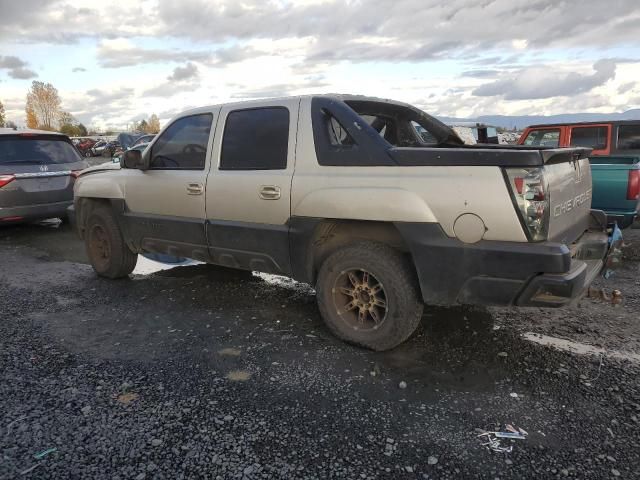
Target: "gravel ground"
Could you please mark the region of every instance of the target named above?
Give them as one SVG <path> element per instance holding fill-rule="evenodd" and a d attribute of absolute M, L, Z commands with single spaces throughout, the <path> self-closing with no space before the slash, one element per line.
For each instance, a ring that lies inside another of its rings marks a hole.
<path fill-rule="evenodd" d="M 0 478 L 216 479 L 301 478 L 640 478 L 640 333 L 638 328 L 640 299 L 640 265 L 633 253 L 615 279 L 600 282 L 605 298 L 585 299 L 569 310 L 428 308 L 416 336 L 392 352 L 372 353 L 340 343 L 322 326 L 311 289 L 287 280 L 200 265 L 184 266 L 114 282 L 98 279 L 86 264 L 82 246 L 69 229 L 51 224 L 0 229 Z M 530 432 L 526 441 L 512 441 L 512 454 L 489 453 L 478 438 L 478 430 L 509 422 Z M 607 351 L 601 355 L 585 355 L 540 345 L 524 338 L 526 331 L 598 346 Z M 622 290 L 623 302 L 613 306 L 605 297 L 613 289 Z"/>

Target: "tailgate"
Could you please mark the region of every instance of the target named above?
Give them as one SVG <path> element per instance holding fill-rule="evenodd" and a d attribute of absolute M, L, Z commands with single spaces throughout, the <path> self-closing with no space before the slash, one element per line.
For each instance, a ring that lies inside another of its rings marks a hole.
<path fill-rule="evenodd" d="M 545 175 L 550 195 L 549 231 L 548 240 L 570 244 L 579 238 L 588 227 L 592 200 L 592 184 L 590 164 L 587 155 L 591 153 L 589 149 L 556 149 L 541 151 L 545 164 Z"/>
<path fill-rule="evenodd" d="M 73 182 L 69 171 L 63 172 L 52 172 L 48 175 L 37 173 L 30 173 L 16 174 L 16 179 L 9 186 L 15 188 L 14 194 L 9 205 L 5 206 L 22 206 L 55 203 L 73 200 Z"/>

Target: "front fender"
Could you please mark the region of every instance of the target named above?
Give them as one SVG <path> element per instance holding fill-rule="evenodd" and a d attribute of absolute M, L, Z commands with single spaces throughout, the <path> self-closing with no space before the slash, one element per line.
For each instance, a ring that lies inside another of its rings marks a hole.
<path fill-rule="evenodd" d="M 115 174 L 106 173 L 91 173 L 80 176 L 76 181 L 74 187 L 74 195 L 75 199 L 82 198 L 124 199 L 124 187 Z"/>

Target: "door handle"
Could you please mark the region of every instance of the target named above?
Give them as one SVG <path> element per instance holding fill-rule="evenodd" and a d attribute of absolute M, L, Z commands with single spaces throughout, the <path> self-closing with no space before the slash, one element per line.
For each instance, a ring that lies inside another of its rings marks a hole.
<path fill-rule="evenodd" d="M 276 200 L 281 198 L 281 191 L 280 187 L 271 185 L 264 185 L 260 187 L 259 194 L 260 198 L 266 200 Z"/>
<path fill-rule="evenodd" d="M 186 187 L 188 195 L 201 195 L 204 191 L 203 185 L 198 183 L 188 183 Z"/>

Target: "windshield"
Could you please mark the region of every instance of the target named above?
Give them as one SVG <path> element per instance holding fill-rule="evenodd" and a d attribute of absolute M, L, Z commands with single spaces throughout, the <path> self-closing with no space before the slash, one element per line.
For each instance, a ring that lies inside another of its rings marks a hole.
<path fill-rule="evenodd" d="M 51 136 L 17 136 L 0 136 L 0 164 L 62 164 L 78 162 L 82 160 L 76 149 L 73 146 L 65 137 Z"/>
<path fill-rule="evenodd" d="M 560 129 L 544 129 L 542 130 L 534 130 L 529 132 L 523 143 L 524 145 L 531 146 L 559 147 Z"/>

